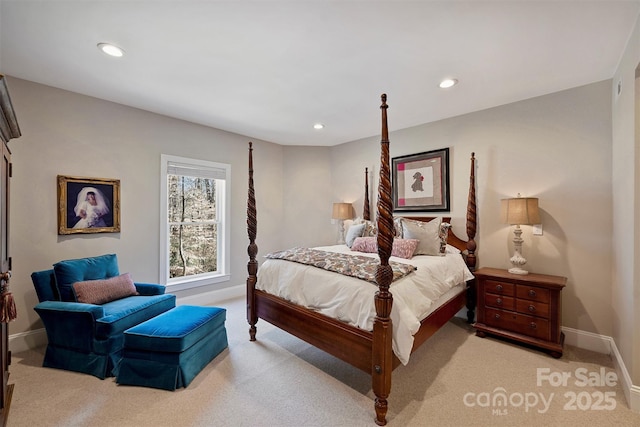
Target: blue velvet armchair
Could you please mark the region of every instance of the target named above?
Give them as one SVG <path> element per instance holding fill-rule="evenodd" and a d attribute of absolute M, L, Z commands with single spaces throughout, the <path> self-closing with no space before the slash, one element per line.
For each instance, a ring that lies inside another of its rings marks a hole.
<path fill-rule="evenodd" d="M 113 370 L 120 362 L 124 341 L 124 331 L 175 307 L 175 295 L 165 294 L 165 287 L 157 284 L 132 283 L 135 287 L 132 295 L 101 303 L 92 303 L 78 302 L 76 293 L 78 283 L 103 286 L 107 286 L 120 276 L 116 254 L 109 254 L 100 256 L 64 261 L 54 264 L 53 269 L 35 272 L 31 276 L 40 303 L 34 308 L 45 326 L 48 340 L 43 366 L 80 372 L 90 374 L 102 379 L 114 375 Z M 105 288 L 99 288 L 98 292 L 104 292 Z"/>

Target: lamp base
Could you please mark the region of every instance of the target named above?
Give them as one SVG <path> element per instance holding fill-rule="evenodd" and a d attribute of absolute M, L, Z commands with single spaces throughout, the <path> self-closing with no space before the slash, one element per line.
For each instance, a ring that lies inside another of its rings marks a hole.
<path fill-rule="evenodd" d="M 522 275 L 526 275 L 530 273 L 528 271 L 518 267 L 513 267 L 508 270 L 509 273 L 513 274 Z"/>
<path fill-rule="evenodd" d="M 529 271 L 527 271 L 522 268 L 527 262 L 525 258 L 521 254 L 521 248 L 522 242 L 518 240 L 514 239 L 514 243 L 516 247 L 514 254 L 510 259 L 512 266 L 508 271 L 513 274 L 523 275 L 527 275 Z M 518 238 L 520 234 L 516 234 Z"/>
<path fill-rule="evenodd" d="M 339 220 L 339 229 L 338 244 L 341 245 L 346 243 L 345 240 L 345 235 L 344 220 L 340 219 Z"/>

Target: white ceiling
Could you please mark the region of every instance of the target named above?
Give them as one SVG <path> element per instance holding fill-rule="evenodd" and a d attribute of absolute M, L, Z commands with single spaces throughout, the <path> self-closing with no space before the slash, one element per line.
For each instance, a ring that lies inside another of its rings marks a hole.
<path fill-rule="evenodd" d="M 379 134 L 380 93 L 388 93 L 390 130 L 400 129 L 612 78 L 640 10 L 639 1 L 544 1 L 532 0 L 492 1 L 248 1 L 178 0 L 152 1 L 62 1 L 0 0 L 0 73 L 277 143 L 289 145 L 333 145 Z M 127 51 L 122 59 L 109 58 L 95 47 L 98 42 L 112 42 Z M 437 87 L 442 77 L 456 77 L 461 83 L 445 91 Z M 327 125 L 321 132 L 312 128 L 317 121 Z"/>

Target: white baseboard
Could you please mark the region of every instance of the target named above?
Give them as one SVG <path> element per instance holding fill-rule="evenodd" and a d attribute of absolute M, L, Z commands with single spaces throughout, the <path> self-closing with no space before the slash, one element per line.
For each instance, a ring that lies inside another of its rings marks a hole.
<path fill-rule="evenodd" d="M 571 345 L 580 348 L 604 354 L 611 354 L 611 344 L 612 338 L 610 337 L 566 327 L 561 328 L 565 335 L 565 344 Z"/>
<path fill-rule="evenodd" d="M 212 306 L 223 301 L 246 295 L 246 285 L 238 285 L 222 289 L 206 292 L 195 295 L 181 296 L 180 292 L 176 292 L 176 305 L 205 305 Z M 47 338 L 45 328 L 39 329 L 22 333 L 11 334 L 9 337 L 9 349 L 15 353 L 47 345 Z"/>
<path fill-rule="evenodd" d="M 619 375 L 622 380 L 622 387 L 626 398 L 630 408 L 633 412 L 640 412 L 640 387 L 632 384 L 633 383 L 625 364 L 614 340 L 610 337 L 611 343 L 611 356 Z"/>
<path fill-rule="evenodd" d="M 625 364 L 614 340 L 612 337 L 601 335 L 566 327 L 562 327 L 565 337 L 565 343 L 576 347 L 610 355 L 616 369 L 618 376 L 621 380 L 621 385 L 630 408 L 633 412 L 640 413 L 640 387 L 633 384 L 630 376 Z"/>
<path fill-rule="evenodd" d="M 243 284 L 212 291 L 190 295 L 183 296 L 180 292 L 176 292 L 176 305 L 203 305 L 212 306 L 223 301 L 246 295 L 246 285 Z"/>
<path fill-rule="evenodd" d="M 42 328 L 31 331 L 20 333 L 10 334 L 8 338 L 8 343 L 10 351 L 14 353 L 25 351 L 44 346 L 48 343 L 45 329 Z"/>

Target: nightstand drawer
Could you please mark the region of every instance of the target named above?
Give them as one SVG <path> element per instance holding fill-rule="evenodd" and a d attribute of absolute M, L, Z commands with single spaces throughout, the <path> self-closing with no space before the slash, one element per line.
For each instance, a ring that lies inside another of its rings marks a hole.
<path fill-rule="evenodd" d="M 499 281 L 491 280 L 486 280 L 484 283 L 485 292 L 504 295 L 515 296 L 515 287 L 513 284 Z"/>
<path fill-rule="evenodd" d="M 518 314 L 516 319 L 512 327 L 513 331 L 521 333 L 525 335 L 545 340 L 550 340 L 550 332 L 548 320 L 540 318 Z"/>
<path fill-rule="evenodd" d="M 515 310 L 515 299 L 512 297 L 501 295 L 494 294 L 490 293 L 485 293 L 485 305 L 488 306 L 502 309 L 511 310 Z"/>
<path fill-rule="evenodd" d="M 485 321 L 487 325 L 515 332 L 532 337 L 544 340 L 549 340 L 550 336 L 549 326 L 549 322 L 545 319 L 520 314 L 512 312 L 486 308 Z"/>
<path fill-rule="evenodd" d="M 518 299 L 516 302 L 516 311 L 520 313 L 541 317 L 548 318 L 549 316 L 549 304 L 533 301 Z"/>
<path fill-rule="evenodd" d="M 549 290 L 547 289 L 532 286 L 522 285 L 516 285 L 516 297 L 534 301 L 537 301 L 545 303 L 549 303 Z"/>
<path fill-rule="evenodd" d="M 511 311 L 495 310 L 497 309 L 485 308 L 485 322 L 487 325 L 503 329 L 512 329 L 514 323 L 517 317 L 516 313 Z"/>

